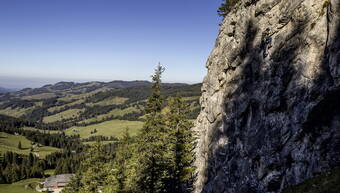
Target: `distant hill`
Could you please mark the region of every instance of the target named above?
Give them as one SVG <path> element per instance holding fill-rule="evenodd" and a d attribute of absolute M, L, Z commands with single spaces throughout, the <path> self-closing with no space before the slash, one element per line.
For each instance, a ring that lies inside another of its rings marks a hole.
<path fill-rule="evenodd" d="M 118 81 L 104 82 L 99 82 L 97 81 L 81 83 L 69 82 L 59 82 L 55 84 L 49 84 L 39 88 L 26 88 L 21 90 L 16 93 L 17 94 L 21 96 L 25 96 L 46 93 L 53 93 L 58 94 L 59 92 L 73 94 L 78 94 L 86 92 L 90 92 L 99 89 L 119 89 L 131 87 L 146 86 L 152 85 L 151 84 L 151 82 L 147 81 L 126 81 L 116 80 Z M 186 85 L 188 84 L 178 83 L 166 83 L 163 85 L 176 86 L 181 86 Z"/>
<path fill-rule="evenodd" d="M 8 88 L 0 87 L 0 93 L 7 93 L 16 91 L 16 89 L 12 89 Z"/>
<path fill-rule="evenodd" d="M 136 122 L 130 123 L 126 121 L 143 121 L 145 101 L 151 92 L 151 82 L 145 81 L 113 81 L 111 82 L 88 82 L 84 83 L 64 82 L 59 82 L 55 84 L 51 84 L 38 88 L 28 88 L 13 92 L 0 94 L 0 114 L 6 115 L 37 123 L 43 123 L 47 129 L 67 129 L 72 127 L 83 128 L 94 128 L 99 129 L 99 133 L 108 133 L 104 129 L 112 123 L 120 123 L 112 120 L 125 120 L 125 125 L 118 127 L 123 128 L 129 125 L 141 125 Z M 189 117 L 195 119 L 200 109 L 199 102 L 201 84 L 196 84 L 192 85 L 180 83 L 164 83 L 162 86 L 162 92 L 165 98 L 179 94 L 183 96 L 184 100 L 187 102 L 191 109 Z M 112 128 L 117 128 L 113 125 Z"/>

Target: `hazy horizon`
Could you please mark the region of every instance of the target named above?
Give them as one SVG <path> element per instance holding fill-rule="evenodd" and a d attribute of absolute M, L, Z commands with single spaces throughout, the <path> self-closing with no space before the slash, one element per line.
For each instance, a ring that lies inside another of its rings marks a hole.
<path fill-rule="evenodd" d="M 48 78 L 44 78 L 24 77 L 0 77 L 0 88 L 19 90 L 26 88 L 38 88 L 44 86 L 44 85 L 53 84 L 60 82 L 73 82 L 77 83 L 92 82 L 102 82 L 121 81 L 150 81 L 150 77 L 149 79 L 128 79 L 124 80 L 118 79 L 93 79 L 95 80 L 89 79 L 68 79 Z M 190 82 L 182 81 L 162 81 L 165 83 L 180 83 L 193 84 L 200 83 L 202 82 L 188 81 Z"/>
<path fill-rule="evenodd" d="M 158 62 L 162 63 L 167 69 L 164 75 L 164 82 L 179 82 L 190 83 L 201 82 L 206 72 L 205 63 L 214 45 L 219 26 L 221 20 L 216 11 L 221 2 L 220 0 L 209 1 L 196 1 L 192 0 L 184 1 L 162 1 L 152 0 L 145 2 L 135 0 L 131 1 L 114 1 L 104 0 L 99 2 L 74 0 L 70 1 L 65 0 L 53 1 L 34 0 L 28 1 L 12 0 L 0 2 L 0 63 L 0 86 L 12 88 L 37 87 L 47 84 L 62 81 L 84 81 L 141 80 L 149 80 L 154 68 Z"/>

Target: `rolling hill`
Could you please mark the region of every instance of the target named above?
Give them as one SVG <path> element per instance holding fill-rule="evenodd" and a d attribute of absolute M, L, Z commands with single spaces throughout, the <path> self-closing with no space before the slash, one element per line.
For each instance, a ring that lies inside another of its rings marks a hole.
<path fill-rule="evenodd" d="M 0 94 L 0 114 L 9 116 L 41 125 L 38 129 L 55 130 L 65 130 L 68 135 L 79 135 L 83 139 L 96 135 L 111 136 L 117 137 L 128 126 L 133 134 L 137 133 L 143 122 L 143 111 L 146 100 L 151 90 L 151 83 L 147 81 L 113 81 L 111 82 L 89 82 L 83 83 L 65 82 L 61 82 L 51 85 L 46 85 L 40 88 L 28 88 L 15 92 Z M 163 94 L 166 98 L 180 94 L 190 107 L 191 111 L 189 115 L 191 119 L 195 119 L 200 109 L 199 100 L 201 84 L 196 84 L 192 85 L 179 83 L 163 83 L 162 88 Z M 97 133 L 90 133 L 96 128 Z"/>

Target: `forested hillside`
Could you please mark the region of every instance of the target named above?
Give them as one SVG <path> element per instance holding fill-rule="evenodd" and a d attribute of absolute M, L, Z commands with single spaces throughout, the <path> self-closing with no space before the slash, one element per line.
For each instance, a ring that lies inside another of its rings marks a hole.
<path fill-rule="evenodd" d="M 97 82 L 79 83 L 63 82 L 34 89 L 26 89 L 16 92 L 0 94 L 0 150 L 1 156 L 0 183 L 12 183 L 24 179 L 45 177 L 52 174 L 74 173 L 82 167 L 79 163 L 86 158 L 86 150 L 97 142 L 101 141 L 107 155 L 115 156 L 116 145 L 127 128 L 132 138 L 138 134 L 144 123 L 147 104 L 147 100 L 151 92 L 151 82 L 141 81 L 126 82 L 122 81 L 114 81 L 109 83 Z M 199 100 L 201 84 L 190 85 L 186 84 L 165 84 L 161 86 L 162 97 L 165 99 L 179 95 L 188 106 L 189 110 L 187 114 L 189 119 L 195 119 L 200 109 Z M 164 100 L 164 105 L 161 111 L 167 113 L 167 100 Z"/>

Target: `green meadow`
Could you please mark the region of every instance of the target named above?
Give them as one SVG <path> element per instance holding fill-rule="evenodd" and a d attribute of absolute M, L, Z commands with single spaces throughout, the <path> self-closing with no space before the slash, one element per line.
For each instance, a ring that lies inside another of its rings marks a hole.
<path fill-rule="evenodd" d="M 42 182 L 42 179 L 36 178 L 31 178 L 29 179 L 28 179 L 20 181 L 10 184 L 0 184 L 0 193 L 37 193 L 37 191 L 35 189 L 38 184 Z"/>
<path fill-rule="evenodd" d="M 70 109 L 65 111 L 64 111 L 53 115 L 44 117 L 43 120 L 44 123 L 49 123 L 53 122 L 60 121 L 63 119 L 75 118 L 79 116 L 80 113 L 84 111 L 84 109 Z"/>
<path fill-rule="evenodd" d="M 137 121 L 117 120 L 110 120 L 112 121 L 107 121 L 100 123 L 82 127 L 78 126 L 72 127 L 64 131 L 68 135 L 77 135 L 79 134 L 81 138 L 88 138 L 91 136 L 99 135 L 108 136 L 113 136 L 118 137 L 122 135 L 124 130 L 128 127 L 131 135 L 136 135 L 138 131 L 142 128 L 143 124 L 143 122 Z M 96 133 L 92 134 L 91 133 L 95 128 L 97 131 Z"/>
<path fill-rule="evenodd" d="M 32 146 L 32 142 L 24 137 L 24 136 L 8 134 L 3 132 L 0 132 L 0 153 L 2 154 L 8 151 L 11 151 L 19 154 L 23 154 L 27 155 L 31 152 L 30 149 Z M 48 146 L 44 146 L 36 145 L 33 149 L 32 153 L 36 154 L 34 155 L 39 155 L 39 157 L 44 158 L 45 156 L 54 152 L 60 151 L 60 149 Z M 20 141 L 21 143 L 22 148 L 21 149 L 17 148 Z"/>

